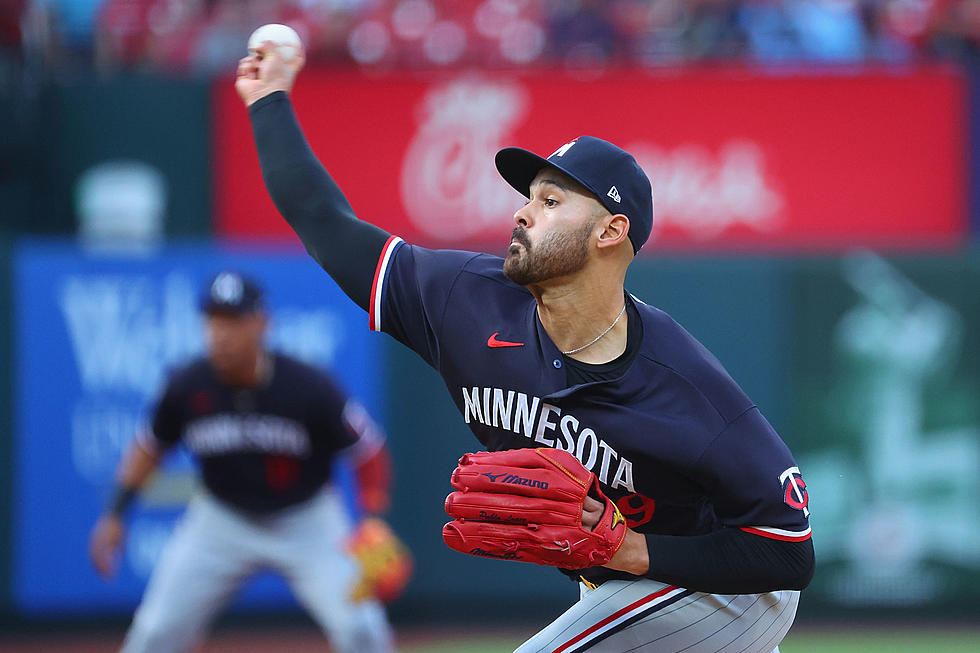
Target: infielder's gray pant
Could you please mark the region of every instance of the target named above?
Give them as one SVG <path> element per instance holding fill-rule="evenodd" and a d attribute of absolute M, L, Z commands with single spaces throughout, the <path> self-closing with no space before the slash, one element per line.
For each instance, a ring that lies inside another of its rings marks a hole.
<path fill-rule="evenodd" d="M 646 579 L 634 581 L 607 581 L 594 590 L 581 585 L 581 599 L 557 619 L 518 648 L 514 653 L 691 653 L 778 653 L 778 646 L 794 621 L 800 592 L 787 590 L 755 595 L 714 595 L 691 591 Z"/>
<path fill-rule="evenodd" d="M 263 567 L 280 572 L 300 602 L 323 629 L 338 653 L 390 653 L 394 650 L 393 637 L 382 606 L 374 601 L 356 603 L 348 600 L 348 592 L 358 573 L 356 563 L 344 552 L 344 542 L 350 531 L 350 520 L 339 496 L 327 489 L 306 503 L 263 518 L 247 518 L 203 492 L 194 497 L 157 563 L 123 646 L 123 653 L 177 653 L 187 651 L 200 641 L 214 616 L 248 577 Z"/>

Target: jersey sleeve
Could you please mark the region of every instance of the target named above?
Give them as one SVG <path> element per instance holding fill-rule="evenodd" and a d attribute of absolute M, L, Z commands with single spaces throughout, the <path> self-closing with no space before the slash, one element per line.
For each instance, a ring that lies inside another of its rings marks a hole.
<path fill-rule="evenodd" d="M 386 438 L 381 426 L 374 420 L 363 405 L 356 400 L 350 399 L 345 406 L 342 415 L 343 422 L 348 431 L 354 436 L 355 441 L 345 452 L 355 464 L 360 464 L 374 456 L 384 445 Z"/>
<path fill-rule="evenodd" d="M 349 401 L 345 392 L 325 374 L 318 373 L 314 384 L 315 392 L 310 396 L 311 406 L 310 432 L 312 438 L 316 439 L 324 450 L 335 452 L 349 447 L 357 442 L 358 434 L 348 427 L 344 414 Z"/>
<path fill-rule="evenodd" d="M 747 533 L 785 541 L 803 541 L 810 538 L 808 494 L 800 472 L 788 448 L 757 408 L 751 408 L 738 417 L 709 445 L 698 464 L 717 518 L 726 526 L 739 528 Z"/>
<path fill-rule="evenodd" d="M 442 321 L 455 284 L 467 262 L 480 255 L 475 253 L 445 250 L 432 250 L 407 244 L 394 236 L 387 243 L 380 257 L 373 290 L 370 315 L 371 329 L 383 331 L 415 351 L 433 367 L 438 367 L 439 355 L 439 339 L 442 333 Z M 479 298 L 469 298 L 475 305 Z"/>
<path fill-rule="evenodd" d="M 186 423 L 186 394 L 181 381 L 181 375 L 175 375 L 169 381 L 153 411 L 150 432 L 143 437 L 141 443 L 150 450 L 165 451 L 174 445 L 181 439 Z"/>

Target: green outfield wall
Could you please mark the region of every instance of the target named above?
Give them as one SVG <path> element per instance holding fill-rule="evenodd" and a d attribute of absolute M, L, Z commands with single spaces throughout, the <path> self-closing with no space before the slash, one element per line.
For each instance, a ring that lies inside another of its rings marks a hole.
<path fill-rule="evenodd" d="M 0 189 L 2 227 L 5 231 L 52 234 L 75 232 L 82 186 L 86 173 L 112 166 L 116 175 L 123 166 L 136 166 L 153 177 L 148 183 L 159 183 L 164 214 L 164 232 L 171 237 L 205 236 L 211 232 L 211 167 L 210 88 L 207 83 L 154 77 L 122 76 L 105 81 L 86 79 L 32 88 L 24 97 L 5 100 L 0 96 L 0 114 L 18 117 L 10 147 L 0 151 L 10 156 L 12 165 L 0 167 Z"/>
<path fill-rule="evenodd" d="M 787 372 L 796 388 L 788 397 L 788 432 L 809 490 L 819 570 L 806 596 L 812 611 L 871 611 L 914 616 L 941 606 L 951 614 L 973 614 L 980 599 L 980 512 L 976 499 L 980 486 L 980 389 L 980 258 L 975 253 L 951 257 L 883 259 L 865 251 L 847 257 L 794 262 L 788 282 L 791 339 Z"/>

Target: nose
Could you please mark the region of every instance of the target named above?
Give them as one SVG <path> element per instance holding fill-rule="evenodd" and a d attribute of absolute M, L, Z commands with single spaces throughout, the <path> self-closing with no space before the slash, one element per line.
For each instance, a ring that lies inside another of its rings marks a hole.
<path fill-rule="evenodd" d="M 526 228 L 530 226 L 532 222 L 530 211 L 531 202 L 530 201 L 514 213 L 514 220 L 517 225 Z"/>

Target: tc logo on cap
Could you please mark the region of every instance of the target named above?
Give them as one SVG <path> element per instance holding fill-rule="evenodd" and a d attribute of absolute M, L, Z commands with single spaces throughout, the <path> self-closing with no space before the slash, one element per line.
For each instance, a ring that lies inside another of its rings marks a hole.
<path fill-rule="evenodd" d="M 559 148 L 547 158 L 557 157 L 562 157 L 574 144 L 575 146 L 576 141 L 572 141 L 565 144 Z"/>
<path fill-rule="evenodd" d="M 607 191 L 607 196 L 611 198 L 618 203 L 621 203 L 621 197 L 616 187 L 617 186 L 612 186 L 608 192 Z"/>
<path fill-rule="evenodd" d="M 242 299 L 244 291 L 244 286 L 241 278 L 231 273 L 222 273 L 217 276 L 211 286 L 211 296 L 214 301 L 218 303 L 235 305 L 240 303 Z"/>

